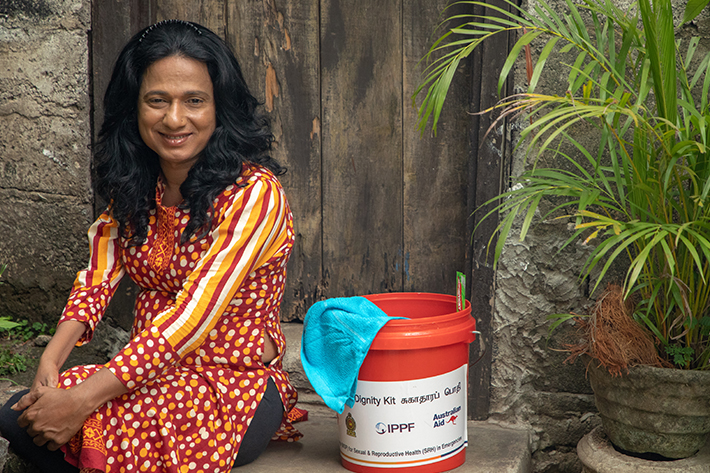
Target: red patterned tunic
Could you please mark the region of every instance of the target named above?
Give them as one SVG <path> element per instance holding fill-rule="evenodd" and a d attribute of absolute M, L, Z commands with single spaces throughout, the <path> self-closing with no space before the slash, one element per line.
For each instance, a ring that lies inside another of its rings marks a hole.
<path fill-rule="evenodd" d="M 118 225 L 106 211 L 90 228 L 91 261 L 87 269 L 79 272 L 60 322 L 77 319 L 87 326 L 79 345 L 89 341 L 122 276 L 127 272 L 140 289 L 135 306 L 131 341 L 106 365 L 131 391 L 98 408 L 69 443 L 62 447 L 69 462 L 89 471 L 120 472 L 155 471 L 178 472 L 227 472 L 231 467 L 245 432 L 264 393 L 269 375 L 276 381 L 285 408 L 284 421 L 276 437 L 296 441 L 301 435 L 290 426 L 285 414 L 295 405 L 297 396 L 281 366 L 285 343 L 279 320 L 279 308 L 283 293 L 287 262 L 293 243 L 292 217 L 280 183 L 267 169 L 245 164 L 241 177 L 216 197 L 210 232 L 200 240 L 195 236 L 182 245 L 179 238 L 188 221 L 189 211 L 160 205 L 162 184 L 157 185 L 157 209 L 150 212 L 147 241 L 140 247 L 126 247 L 126 241 L 118 235 Z M 103 367 L 91 365 L 72 368 L 60 375 L 60 386 L 69 388 Z M 267 367 L 261 362 L 265 332 L 275 342 L 279 354 Z"/>

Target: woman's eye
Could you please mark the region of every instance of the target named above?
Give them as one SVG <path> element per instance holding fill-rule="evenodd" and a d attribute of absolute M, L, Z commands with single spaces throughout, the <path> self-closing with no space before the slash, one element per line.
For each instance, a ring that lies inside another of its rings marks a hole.
<path fill-rule="evenodd" d="M 192 98 L 188 100 L 188 103 L 191 105 L 198 105 L 203 103 L 204 102 L 202 99 L 198 98 Z"/>

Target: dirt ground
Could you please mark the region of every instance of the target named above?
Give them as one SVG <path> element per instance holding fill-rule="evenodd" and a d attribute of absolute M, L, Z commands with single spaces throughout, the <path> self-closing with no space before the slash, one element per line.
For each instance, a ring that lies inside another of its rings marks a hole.
<path fill-rule="evenodd" d="M 6 337 L 0 339 L 0 350 L 9 349 L 13 352 L 25 356 L 27 360 L 27 370 L 19 373 L 5 376 L 0 379 L 12 381 L 12 384 L 17 384 L 28 387 L 32 384 L 40 357 L 49 338 L 47 335 L 42 335 L 24 342 Z M 108 358 L 105 353 L 98 349 L 98 344 L 94 343 L 90 343 L 81 347 L 75 347 L 66 362 L 62 367 L 62 371 L 74 366 L 88 364 L 103 364 L 107 362 Z"/>

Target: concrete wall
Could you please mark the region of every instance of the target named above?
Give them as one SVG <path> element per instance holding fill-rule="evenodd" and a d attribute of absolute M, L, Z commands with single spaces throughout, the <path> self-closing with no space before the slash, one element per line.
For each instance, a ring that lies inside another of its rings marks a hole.
<path fill-rule="evenodd" d="M 0 315 L 19 317 L 57 319 L 61 312 L 76 272 L 84 266 L 87 255 L 86 229 L 93 219 L 92 198 L 90 187 L 90 144 L 91 136 L 89 86 L 89 36 L 91 12 L 89 0 L 5 0 L 0 3 L 0 262 L 9 265 L 0 285 Z"/>

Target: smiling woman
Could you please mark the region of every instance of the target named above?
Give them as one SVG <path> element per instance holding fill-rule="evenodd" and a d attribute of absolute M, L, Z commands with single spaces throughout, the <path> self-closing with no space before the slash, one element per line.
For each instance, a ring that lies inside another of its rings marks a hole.
<path fill-rule="evenodd" d="M 140 135 L 146 145 L 158 155 L 161 168 L 166 178 L 166 195 L 162 201 L 167 205 L 176 205 L 180 202 L 179 193 L 179 186 L 185 179 L 189 170 L 197 160 L 199 154 L 206 146 L 216 127 L 216 116 L 212 82 L 205 63 L 187 57 L 171 56 L 155 62 L 146 70 L 139 93 L 138 114 L 138 123 Z"/>
<path fill-rule="evenodd" d="M 286 171 L 267 154 L 273 139 L 267 123 L 255 111 L 257 103 L 246 87 L 238 63 L 225 44 L 212 32 L 194 23 L 174 20 L 154 24 L 131 39 L 118 58 L 104 101 L 105 116 L 95 153 L 94 191 L 110 204 L 88 231 L 92 250 L 87 268 L 79 272 L 54 336 L 42 356 L 32 388 L 16 396 L 0 410 L 0 430 L 18 453 L 37 464 L 44 472 L 108 471 L 223 472 L 256 459 L 272 437 L 296 441 L 301 435 L 289 424 L 287 415 L 296 403 L 296 393 L 281 365 L 286 343 L 278 320 L 286 269 L 294 238 L 291 213 L 277 176 Z M 73 347 L 90 341 L 118 285 L 126 273 L 139 287 L 130 342 L 105 366 L 80 366 L 58 373 Z"/>

